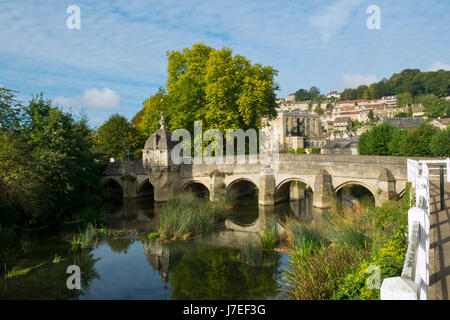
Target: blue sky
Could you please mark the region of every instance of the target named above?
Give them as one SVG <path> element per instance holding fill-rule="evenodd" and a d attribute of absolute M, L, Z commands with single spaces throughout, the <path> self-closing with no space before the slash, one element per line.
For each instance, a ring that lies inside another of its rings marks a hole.
<path fill-rule="evenodd" d="M 45 96 L 64 108 L 71 107 L 74 113 L 85 110 L 93 126 L 97 126 L 116 111 L 130 119 L 141 109 L 143 101 L 166 83 L 166 50 L 178 50 L 199 42 L 218 48 L 225 46 L 257 63 L 273 66 L 280 71 L 277 80 L 281 87 L 278 95 L 282 97 L 300 88 L 319 87 L 323 93 L 378 81 L 406 68 L 418 68 L 424 71 L 440 69 L 450 70 L 450 0 L 393 0 L 379 1 L 374 0 L 290 1 L 243 0 L 135 1 L 84 1 L 78 0 L 18 1 L 0 0 L 0 86 L 18 90 L 20 98 L 27 100 L 33 95 L 42 91 Z M 78 5 L 81 11 L 81 30 L 68 30 L 66 8 L 71 5 Z M 365 10 L 371 5 L 378 5 L 381 10 L 381 30 L 370 30 L 365 26 L 369 15 Z"/>

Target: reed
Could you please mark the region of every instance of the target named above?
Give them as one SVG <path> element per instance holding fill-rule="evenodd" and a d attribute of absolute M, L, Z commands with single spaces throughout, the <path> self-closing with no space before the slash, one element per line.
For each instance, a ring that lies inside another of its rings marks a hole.
<path fill-rule="evenodd" d="M 273 250 L 279 241 L 277 226 L 277 221 L 275 217 L 271 217 L 266 221 L 266 225 L 264 231 L 262 235 L 260 235 L 260 244 L 263 249 L 269 250 Z"/>
<path fill-rule="evenodd" d="M 198 235 L 204 234 L 212 230 L 216 222 L 227 214 L 227 200 L 212 202 L 207 199 L 200 199 L 190 192 L 186 192 L 174 198 L 170 199 L 162 209 L 159 224 L 159 233 L 162 239 L 167 240 L 171 240 L 186 239 Z"/>

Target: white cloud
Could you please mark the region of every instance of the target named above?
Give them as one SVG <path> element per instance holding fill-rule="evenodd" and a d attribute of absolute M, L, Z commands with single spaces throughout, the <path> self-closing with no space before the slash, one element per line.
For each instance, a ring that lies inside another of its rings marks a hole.
<path fill-rule="evenodd" d="M 445 70 L 450 71 L 450 66 L 449 64 L 445 64 L 441 62 L 437 61 L 434 61 L 429 69 L 429 71 L 437 71 L 442 69 Z"/>
<path fill-rule="evenodd" d="M 55 104 L 59 106 L 71 108 L 80 109 L 82 108 L 82 106 L 80 102 L 77 98 L 69 98 L 61 96 L 58 96 L 52 99 L 52 103 Z"/>
<path fill-rule="evenodd" d="M 99 110 L 100 109 L 112 109 L 117 108 L 121 105 L 122 101 L 121 97 L 113 90 L 106 88 L 100 90 L 93 88 L 84 91 L 83 95 L 79 97 L 71 97 L 58 96 L 52 99 L 53 103 L 65 107 L 69 107 L 77 109 L 85 109 L 87 107 Z"/>
<path fill-rule="evenodd" d="M 355 88 L 359 86 L 360 85 L 369 85 L 373 83 L 378 81 L 376 76 L 372 74 L 366 75 L 362 75 L 342 74 L 339 78 L 339 79 L 334 82 L 334 86 L 338 88 L 340 90 L 342 90 L 346 88 Z"/>
<path fill-rule="evenodd" d="M 314 28 L 319 32 L 322 37 L 322 40 L 326 43 L 331 37 L 337 33 L 350 22 L 351 15 L 363 1 L 361 0 L 338 0 L 324 10 L 310 17 L 309 21 Z"/>
<path fill-rule="evenodd" d="M 105 88 L 101 91 L 95 88 L 84 91 L 82 96 L 82 100 L 92 107 L 96 108 L 107 109 L 111 109 L 119 107 L 121 103 L 121 99 L 119 95 L 115 91 L 108 88 Z"/>

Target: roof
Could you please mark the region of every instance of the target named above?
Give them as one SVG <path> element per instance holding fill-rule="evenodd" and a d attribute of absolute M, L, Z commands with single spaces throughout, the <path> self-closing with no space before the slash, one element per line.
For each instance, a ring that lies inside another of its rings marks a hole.
<path fill-rule="evenodd" d="M 338 123 L 351 121 L 351 118 L 349 117 L 339 117 L 341 118 L 336 118 L 334 121 L 334 123 Z"/>
<path fill-rule="evenodd" d="M 177 144 L 177 142 L 175 141 L 171 141 L 171 132 L 168 130 L 164 128 L 160 128 L 149 137 L 146 142 L 145 145 L 144 149 L 151 150 L 159 149 L 160 150 L 169 150 L 173 148 L 173 146 Z"/>
<path fill-rule="evenodd" d="M 405 128 L 412 127 L 416 126 L 425 121 L 424 120 L 423 118 L 384 118 L 380 120 L 383 123 L 391 123 L 401 128 Z"/>
<path fill-rule="evenodd" d="M 328 141 L 322 148 L 327 149 L 332 149 L 353 148 L 357 148 L 357 145 L 359 137 L 357 136 L 356 136 L 344 139 L 337 139 Z"/>

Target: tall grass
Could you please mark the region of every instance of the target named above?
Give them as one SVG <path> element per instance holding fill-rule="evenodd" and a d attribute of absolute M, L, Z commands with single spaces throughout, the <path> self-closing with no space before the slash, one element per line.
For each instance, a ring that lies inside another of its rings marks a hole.
<path fill-rule="evenodd" d="M 159 224 L 159 233 L 162 239 L 169 240 L 186 239 L 193 236 L 203 234 L 212 230 L 216 221 L 224 217 L 227 211 L 227 200 L 212 202 L 207 199 L 203 199 L 196 197 L 194 193 L 190 192 L 186 192 L 174 198 L 170 199 L 162 209 Z"/>
<path fill-rule="evenodd" d="M 266 225 L 264 231 L 262 235 L 260 235 L 260 243 L 262 248 L 265 249 L 269 250 L 273 250 L 274 248 L 277 244 L 279 240 L 278 236 L 277 223 L 276 217 L 272 216 L 266 221 Z"/>
<path fill-rule="evenodd" d="M 311 253 L 321 248 L 326 244 L 319 232 L 310 224 L 305 224 L 291 219 L 288 223 L 288 228 L 291 240 L 295 250 L 304 253 Z"/>
<path fill-rule="evenodd" d="M 77 235 L 73 235 L 72 246 L 75 251 L 78 247 L 84 248 L 88 248 L 94 243 L 94 239 L 96 239 L 97 231 L 95 227 L 91 224 L 88 224 L 84 230 L 76 236 Z"/>
<path fill-rule="evenodd" d="M 372 201 L 362 201 L 351 209 L 341 207 L 338 198 L 334 196 L 331 209 L 320 216 L 316 216 L 312 223 L 307 224 L 296 221 L 289 221 L 288 229 L 295 252 L 291 254 L 289 269 L 285 273 L 289 292 L 295 299 L 332 299 L 334 292 L 338 291 L 348 273 L 354 270 L 353 266 L 358 266 L 381 250 L 392 237 L 399 233 L 407 224 L 407 215 L 403 210 L 403 203 L 387 201 L 380 207 L 374 207 Z M 403 249 L 399 246 L 389 259 L 393 257 L 402 263 L 404 259 L 401 253 Z M 358 290 L 364 286 L 358 284 Z"/>
<path fill-rule="evenodd" d="M 290 256 L 290 269 L 284 271 L 284 277 L 286 280 L 286 285 L 293 298 L 301 300 L 317 300 L 330 299 L 338 285 L 340 280 L 345 274 L 349 267 L 356 265 L 359 261 L 358 256 L 352 248 L 335 246 L 333 247 L 322 247 L 318 249 L 312 254 L 310 252 L 298 250 Z"/>

